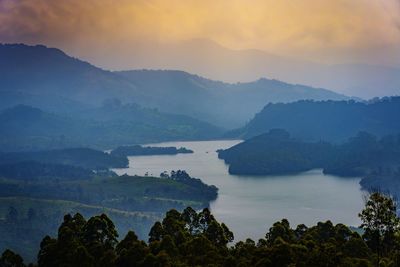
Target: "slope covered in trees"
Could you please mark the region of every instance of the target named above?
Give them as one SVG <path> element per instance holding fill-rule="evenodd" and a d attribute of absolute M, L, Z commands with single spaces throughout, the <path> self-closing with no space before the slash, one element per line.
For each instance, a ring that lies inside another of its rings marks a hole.
<path fill-rule="evenodd" d="M 238 127 L 247 121 L 267 103 L 290 102 L 303 99 L 325 100 L 329 99 L 336 100 L 350 99 L 347 97 L 324 89 L 295 84 L 290 84 L 276 80 L 262 78 L 252 82 L 230 84 L 211 80 L 184 72 L 180 71 L 169 71 L 137 70 L 135 71 L 125 71 L 117 73 L 148 93 L 158 97 L 152 97 L 147 103 L 162 110 L 174 113 L 182 112 L 191 116 L 202 119 L 227 128 Z"/>
<path fill-rule="evenodd" d="M 331 221 L 321 222 L 314 226 L 299 225 L 295 228 L 291 227 L 288 220 L 284 219 L 273 224 L 263 238 L 257 242 L 250 239 L 238 242 L 232 246 L 228 246 L 234 239 L 233 234 L 225 224 L 218 222 L 208 209 L 197 212 L 189 207 L 180 212 L 176 210 L 168 211 L 163 220 L 155 223 L 149 232 L 147 243 L 139 239 L 133 230 L 120 237 L 113 222 L 107 215 L 103 214 L 86 219 L 78 213 L 73 216 L 69 214 L 65 215 L 55 237 L 45 236 L 40 245 L 37 260 L 38 266 L 231 266 L 305 266 L 310 267 L 329 266 L 351 267 L 370 266 L 398 266 L 399 262 L 398 250 L 400 221 L 396 213 L 396 202 L 389 196 L 378 193 L 371 193 L 364 208 L 359 215 L 362 222 L 363 234 L 361 235 L 342 224 L 334 225 Z M 0 263 L 7 266 L 23 266 L 23 259 L 11 250 L 5 250 L 0 259 Z"/>
<path fill-rule="evenodd" d="M 174 171 L 169 174 L 164 173 L 159 177 L 119 176 L 109 170 L 99 170 L 95 171 L 72 165 L 65 165 L 35 161 L 19 161 L 8 164 L 0 164 L 0 236 L 0 249 L 9 248 L 17 249 L 25 257 L 32 259 L 35 254 L 33 251 L 38 247 L 40 239 L 44 233 L 50 231 L 54 233 L 58 222 L 65 213 L 75 211 L 91 216 L 100 212 L 105 212 L 114 216 L 119 230 L 125 233 L 128 227 L 133 227 L 143 239 L 153 222 L 164 212 L 172 208 L 181 209 L 189 205 L 197 209 L 209 206 L 209 202 L 216 199 L 218 190 L 215 186 L 206 185 L 199 179 L 190 177 L 185 171 Z M 42 157 L 45 161 L 47 157 Z"/>
<path fill-rule="evenodd" d="M 44 111 L 33 107 L 20 105 L 0 112 L 0 145 L 2 151 L 37 150 L 84 146 L 99 148 L 108 148 L 126 144 L 145 143 L 175 140 L 211 139 L 219 136 L 221 132 L 219 128 L 212 125 L 186 116 L 161 113 L 156 110 L 145 109 L 135 105 L 124 105 L 112 101 L 105 103 L 102 107 L 78 112 L 68 115 L 61 115 Z"/>
<path fill-rule="evenodd" d="M 316 168 L 322 168 L 324 173 L 342 176 L 363 177 L 361 184 L 365 190 L 370 188 L 389 190 L 392 194 L 399 195 L 400 191 L 399 183 L 400 157 L 400 135 L 389 135 L 379 139 L 375 136 L 362 131 L 342 144 L 332 144 L 325 142 L 306 142 L 290 137 L 289 133 L 283 130 L 275 129 L 267 133 L 254 137 L 228 149 L 218 151 L 219 157 L 229 164 L 229 172 L 233 174 L 246 175 L 272 175 L 302 172 Z"/>
<path fill-rule="evenodd" d="M 130 156 L 151 155 L 171 155 L 182 154 L 193 153 L 193 151 L 189 149 L 187 149 L 183 147 L 178 148 L 174 147 L 158 147 L 144 146 L 136 145 L 134 146 L 124 146 L 118 147 L 114 149 L 110 152 L 111 155 Z"/>
<path fill-rule="evenodd" d="M 322 140 L 326 141 L 341 142 L 355 135 L 360 131 L 365 131 L 381 137 L 385 135 L 396 134 L 400 133 L 400 121 L 398 117 L 400 113 L 400 97 L 389 97 L 391 98 L 378 99 L 368 102 L 342 101 L 300 101 L 292 103 L 288 103 L 268 104 L 244 127 L 235 131 L 231 132 L 231 136 L 240 137 L 247 139 L 261 134 L 267 132 L 271 129 L 278 128 L 287 130 L 294 137 L 300 139 L 317 141 Z"/>
<path fill-rule="evenodd" d="M 238 127 L 250 118 L 268 102 L 288 102 L 303 99 L 314 99 L 318 100 L 331 99 L 337 100 L 348 99 L 347 97 L 327 90 L 298 85 L 289 84 L 275 80 L 261 79 L 256 82 L 232 84 L 209 80 L 192 74 L 176 71 L 140 71 L 112 72 L 101 69 L 75 58 L 69 56 L 57 49 L 40 46 L 31 46 L 20 44 L 0 45 L 0 70 L 2 77 L 0 84 L 0 110 L 20 104 L 35 106 L 44 110 L 57 113 L 68 114 L 74 111 L 82 111 L 95 107 L 99 107 L 105 100 L 117 98 L 125 103 L 136 103 L 144 107 L 156 108 L 163 112 L 186 115 L 224 127 Z"/>
<path fill-rule="evenodd" d="M 55 164 L 70 165 L 80 167 L 91 170 L 102 170 L 110 168 L 123 168 L 129 165 L 128 159 L 124 156 L 113 155 L 100 151 L 88 148 L 68 148 L 64 149 L 49 150 L 33 151 L 0 153 L 0 164 L 9 164 L 29 161 L 33 161 L 48 164 Z"/>

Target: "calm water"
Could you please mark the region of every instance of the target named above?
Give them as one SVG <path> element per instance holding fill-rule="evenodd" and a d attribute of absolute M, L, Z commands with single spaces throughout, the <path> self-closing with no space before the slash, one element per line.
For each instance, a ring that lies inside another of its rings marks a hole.
<path fill-rule="evenodd" d="M 357 216 L 363 206 L 363 201 L 358 178 L 342 178 L 330 175 L 323 175 L 321 170 L 314 170 L 296 175 L 278 176 L 238 176 L 228 174 L 228 167 L 223 161 L 218 159 L 216 150 L 231 147 L 241 141 L 199 141 L 197 142 L 173 142 L 153 144 L 151 146 L 174 146 L 179 147 L 183 146 L 194 151 L 194 154 L 187 154 L 155 156 L 138 156 L 129 158 L 130 164 L 128 169 L 114 169 L 118 174 L 141 175 L 148 174 L 158 176 L 161 172 L 182 169 L 186 170 L 192 177 L 201 178 L 205 183 L 216 185 L 219 189 L 219 195 L 217 200 L 211 203 L 211 210 L 218 220 L 225 222 L 234 233 L 236 241 L 249 237 L 257 240 L 264 236 L 270 226 L 275 222 L 283 218 L 287 218 L 293 227 L 301 223 L 308 225 L 329 219 L 336 223 L 340 222 L 349 225 L 359 225 L 359 220 Z"/>

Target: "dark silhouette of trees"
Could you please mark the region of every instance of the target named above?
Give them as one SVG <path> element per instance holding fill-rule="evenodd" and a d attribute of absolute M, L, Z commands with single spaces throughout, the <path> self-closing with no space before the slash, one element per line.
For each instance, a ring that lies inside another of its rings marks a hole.
<path fill-rule="evenodd" d="M 366 202 L 366 206 L 359 215 L 362 221 L 361 227 L 365 230 L 363 236 L 369 247 L 375 251 L 377 255 L 377 264 L 379 267 L 380 258 L 388 254 L 395 247 L 395 234 L 400 226 L 400 221 L 396 214 L 397 208 L 397 203 L 392 197 L 375 191 L 374 193 L 370 194 Z"/>
<path fill-rule="evenodd" d="M 22 257 L 12 251 L 8 249 L 6 250 L 5 250 L 1 256 L 0 261 L 0 266 L 3 267 L 22 267 L 26 266 L 24 265 Z"/>
<path fill-rule="evenodd" d="M 372 193 L 369 198 L 364 209 L 360 214 L 364 231 L 362 236 L 341 223 L 334 225 L 331 221 L 320 222 L 310 227 L 299 225 L 295 228 L 291 228 L 289 221 L 284 219 L 272 225 L 265 237 L 256 242 L 250 239 L 238 242 L 232 246 L 227 245 L 233 241 L 233 235 L 226 225 L 217 221 L 208 209 L 197 211 L 189 207 L 181 212 L 173 209 L 167 212 L 163 220 L 154 224 L 150 231 L 148 243 L 138 239 L 137 235 L 132 231 L 128 232 L 125 237 L 118 241 L 118 234 L 112 221 L 104 214 L 86 220 L 81 214 L 66 215 L 60 227 L 56 238 L 46 237 L 42 240 L 38 257 L 38 266 L 113 266 L 120 267 L 137 266 L 141 267 L 154 266 L 257 266 L 276 267 L 280 266 L 319 267 L 369 267 L 375 265 L 389 267 L 399 266 L 398 244 L 400 240 L 398 224 L 399 220 L 396 214 L 396 202 L 389 196 L 379 193 Z M 24 266 L 22 258 L 10 250 L 6 250 L 0 259 L 0 266 Z"/>

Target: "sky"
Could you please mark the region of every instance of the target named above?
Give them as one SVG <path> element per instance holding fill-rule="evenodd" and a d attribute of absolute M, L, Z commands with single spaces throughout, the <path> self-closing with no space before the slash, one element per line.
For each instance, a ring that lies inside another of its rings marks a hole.
<path fill-rule="evenodd" d="M 61 49 L 72 55 L 89 61 L 104 68 L 114 70 L 132 68 L 158 68 L 163 57 L 183 43 L 193 51 L 198 50 L 198 42 L 192 40 L 208 40 L 231 50 L 259 50 L 270 54 L 327 64 L 350 63 L 362 63 L 400 67 L 400 0 L 196 0 L 64 0 L 0 0 L 0 43 L 11 43 L 43 44 Z M 203 55 L 211 59 L 212 53 Z M 171 61 L 171 57 L 164 60 Z"/>
<path fill-rule="evenodd" d="M 307 57 L 314 55 L 314 60 L 319 60 L 318 54 L 341 51 L 368 49 L 374 50 L 383 47 L 397 47 L 400 43 L 400 0 L 235 0 L 114 0 L 68 0 L 64 1 L 44 0 L 0 0 L 0 36 L 2 42 L 15 42 L 40 43 L 60 47 L 81 55 L 93 53 L 90 49 L 102 50 L 121 48 L 126 49 L 139 43 L 157 42 L 164 43 L 173 43 L 195 38 L 210 39 L 230 49 L 258 49 L 281 55 L 299 55 Z"/>

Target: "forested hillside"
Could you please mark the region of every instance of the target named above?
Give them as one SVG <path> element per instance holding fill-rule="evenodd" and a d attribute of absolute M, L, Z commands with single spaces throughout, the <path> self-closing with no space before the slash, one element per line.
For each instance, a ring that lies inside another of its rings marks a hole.
<path fill-rule="evenodd" d="M 52 149 L 85 146 L 104 149 L 127 144 L 145 143 L 176 140 L 192 140 L 216 138 L 222 133 L 221 129 L 215 126 L 186 116 L 161 113 L 156 110 L 142 108 L 136 105 L 107 104 L 103 107 L 87 110 L 82 114 L 78 111 L 77 114 L 61 115 L 44 111 L 30 106 L 19 105 L 0 112 L 0 145 L 2 151 L 18 151 Z"/>
<path fill-rule="evenodd" d="M 261 79 L 254 82 L 232 84 L 214 81 L 184 72 L 176 71 L 154 71 L 150 70 L 118 72 L 112 72 L 101 69 L 81 60 L 69 56 L 60 50 L 43 46 L 31 46 L 20 44 L 0 45 L 0 70 L 2 77 L 0 84 L 0 110 L 20 104 L 34 106 L 47 111 L 65 114 L 101 106 L 104 101 L 117 98 L 125 104 L 135 103 L 147 108 L 155 108 L 163 112 L 185 115 L 227 128 L 239 127 L 249 119 L 268 102 L 288 102 L 303 99 L 314 99 L 319 100 L 330 99 L 335 100 L 348 99 L 347 97 L 327 90 L 298 85 L 289 84 L 275 80 Z"/>
<path fill-rule="evenodd" d="M 267 104 L 261 111 L 255 115 L 253 119 L 242 128 L 231 132 L 230 136 L 250 138 L 260 134 L 265 133 L 272 129 L 278 128 L 287 130 L 293 137 L 305 140 L 342 142 L 348 138 L 355 135 L 360 131 L 365 131 L 381 137 L 385 135 L 396 134 L 400 132 L 400 120 L 398 116 L 400 113 L 400 97 L 386 97 L 388 98 L 377 99 L 367 102 L 343 101 L 299 101 L 291 103 L 287 103 Z"/>
<path fill-rule="evenodd" d="M 180 210 L 189 205 L 197 209 L 208 207 L 210 202 L 216 199 L 219 190 L 215 186 L 204 184 L 200 179 L 192 177 L 184 171 L 173 171 L 169 174 L 165 172 L 158 177 L 117 175 L 109 168 L 126 168 L 129 163 L 126 156 L 111 154 L 87 148 L 71 148 L 66 149 L 20 152 L 0 153 L 0 249 L 10 248 L 18 251 L 27 259 L 34 260 L 42 237 L 45 233 L 56 234 L 58 222 L 62 219 L 63 214 L 70 212 L 78 212 L 88 216 L 103 212 L 115 219 L 118 230 L 125 233 L 130 229 L 135 229 L 138 235 L 144 238 L 150 227 L 163 213 L 172 208 Z"/>
<path fill-rule="evenodd" d="M 120 237 L 112 220 L 105 214 L 94 216 L 87 220 L 79 213 L 65 215 L 57 234 L 52 237 L 47 235 L 42 240 L 37 259 L 38 266 L 202 266 L 294 266 L 315 267 L 326 266 L 330 267 L 395 266 L 399 264 L 398 250 L 400 220 L 396 213 L 396 203 L 392 197 L 378 193 L 372 193 L 367 200 L 365 207 L 359 214 L 361 221 L 361 234 L 340 223 L 335 225 L 331 221 L 321 222 L 311 227 L 301 224 L 293 229 L 288 220 L 284 219 L 273 224 L 264 236 L 257 241 L 248 238 L 231 245 L 234 240 L 234 235 L 224 223 L 219 223 L 207 208 L 199 212 L 189 207 L 180 212 L 176 210 L 169 210 L 162 221 L 157 221 L 148 233 L 148 242 L 142 241 L 133 230 Z M 2 266 L 24 266 L 22 257 L 10 250 L 5 250 L 0 259 Z"/>
<path fill-rule="evenodd" d="M 396 196 L 400 196 L 399 176 L 400 172 L 400 135 L 390 135 L 379 138 L 363 131 L 341 144 L 333 144 L 326 142 L 316 142 L 304 141 L 291 137 L 288 132 L 278 129 L 274 129 L 265 134 L 254 137 L 228 149 L 218 151 L 218 156 L 227 163 L 231 174 L 246 175 L 270 175 L 293 174 L 314 169 L 323 169 L 324 174 L 331 174 L 344 177 L 359 177 L 363 178 L 360 183 L 364 190 L 382 190 L 387 191 Z"/>

